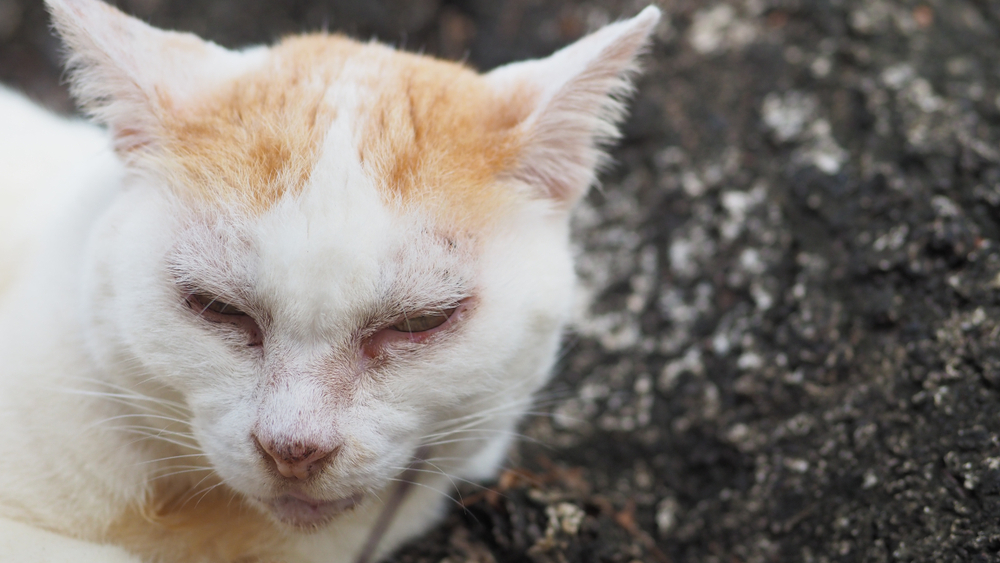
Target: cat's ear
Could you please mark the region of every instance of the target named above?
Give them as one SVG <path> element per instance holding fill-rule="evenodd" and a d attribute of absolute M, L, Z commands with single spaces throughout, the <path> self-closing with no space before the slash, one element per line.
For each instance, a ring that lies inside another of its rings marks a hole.
<path fill-rule="evenodd" d="M 155 145 L 164 120 L 177 113 L 207 84 L 212 84 L 233 68 L 237 54 L 189 34 L 158 30 L 98 0 L 46 0 L 56 28 L 67 46 L 72 91 L 82 108 L 110 128 L 116 151 L 123 154 Z"/>
<path fill-rule="evenodd" d="M 627 112 L 623 101 L 632 91 L 630 77 L 638 71 L 637 58 L 643 52 L 660 17 L 660 9 L 650 5 L 633 18 L 609 25 L 544 59 L 519 62 L 497 68 L 486 75 L 496 90 L 513 104 L 531 103 L 526 117 L 520 124 L 523 146 L 515 168 L 509 172 L 517 179 L 541 191 L 541 195 L 552 199 L 561 207 L 568 208 L 582 197 L 596 180 L 596 171 L 607 157 L 602 148 L 619 137 L 618 124 Z"/>

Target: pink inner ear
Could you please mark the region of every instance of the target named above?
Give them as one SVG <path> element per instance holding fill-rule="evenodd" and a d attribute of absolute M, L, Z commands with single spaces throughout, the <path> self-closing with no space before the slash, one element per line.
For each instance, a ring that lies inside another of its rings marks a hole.
<path fill-rule="evenodd" d="M 525 90 L 539 90 L 536 108 L 522 124 L 525 138 L 523 153 L 513 176 L 539 190 L 540 195 L 568 207 L 580 199 L 595 182 L 597 170 L 608 157 L 602 148 L 619 137 L 617 126 L 625 116 L 626 110 L 623 100 L 633 89 L 629 77 L 637 71 L 636 59 L 642 53 L 660 16 L 658 8 L 650 7 L 632 19 L 607 26 L 545 59 L 514 64 L 499 68 L 487 75 L 499 90 L 508 92 L 512 98 Z"/>
<path fill-rule="evenodd" d="M 573 127 L 567 126 L 568 134 L 564 136 L 546 135 L 542 138 L 534 138 L 531 142 L 538 145 L 544 144 L 544 150 L 527 148 L 515 176 L 519 179 L 542 190 L 542 195 L 568 207 L 574 204 L 589 188 L 596 180 L 596 170 L 604 154 L 592 142 L 592 133 L 583 133 L 572 131 Z"/>
<path fill-rule="evenodd" d="M 157 29 L 99 0 L 46 0 L 56 28 L 69 50 L 68 67 L 73 94 L 82 108 L 111 129 L 118 153 L 128 153 L 156 142 L 162 116 L 171 114 L 198 93 L 209 90 L 254 66 L 260 57 L 244 52 L 232 52 L 190 34 Z"/>

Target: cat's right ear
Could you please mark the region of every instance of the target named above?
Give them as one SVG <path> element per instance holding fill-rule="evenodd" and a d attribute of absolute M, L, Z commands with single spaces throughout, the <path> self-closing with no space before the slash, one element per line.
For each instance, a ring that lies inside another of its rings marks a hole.
<path fill-rule="evenodd" d="M 546 58 L 515 63 L 497 68 L 485 75 L 498 92 L 513 105 L 528 108 L 517 128 L 523 142 L 516 167 L 507 174 L 535 189 L 536 193 L 563 208 L 569 208 L 582 197 L 596 180 L 596 172 L 607 159 L 603 148 L 619 137 L 618 125 L 625 115 L 625 99 L 632 89 L 630 78 L 638 72 L 637 59 L 645 50 L 662 13 L 654 6 L 649 6 L 633 18 L 609 25 Z"/>
<path fill-rule="evenodd" d="M 240 67 L 240 55 L 189 34 L 165 31 L 154 28 L 98 0 L 46 0 L 55 27 L 67 46 L 71 89 L 80 106 L 96 119 L 109 127 L 116 151 L 124 157 L 134 156 L 136 151 L 154 150 L 165 122 L 185 111 L 185 107 L 206 85 L 215 83 Z"/>

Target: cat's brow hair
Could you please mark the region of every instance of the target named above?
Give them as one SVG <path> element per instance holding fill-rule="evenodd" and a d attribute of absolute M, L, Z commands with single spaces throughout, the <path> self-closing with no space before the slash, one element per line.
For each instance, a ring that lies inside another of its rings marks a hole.
<path fill-rule="evenodd" d="M 523 133 L 519 126 L 529 114 L 536 92 L 527 90 L 516 96 L 501 96 L 478 74 L 464 65 L 393 51 L 386 60 L 371 105 L 365 109 L 366 122 L 359 127 L 359 149 L 361 161 L 385 195 L 395 200 L 427 207 L 446 224 L 480 225 L 496 214 L 516 193 L 496 180 L 506 171 L 513 169 L 521 149 Z"/>
<path fill-rule="evenodd" d="M 272 48 L 269 58 L 262 67 L 230 82 L 194 103 L 177 108 L 162 91 L 160 103 L 167 110 L 159 117 L 163 128 L 163 152 L 160 165 L 174 176 L 171 184 L 183 187 L 183 195 L 193 195 L 202 202 L 236 203 L 253 213 L 262 213 L 287 194 L 300 192 L 314 167 L 322 140 L 336 114 L 336 109 L 323 101 L 326 91 L 342 70 L 344 63 L 364 47 L 340 36 L 317 35 L 291 38 Z"/>
<path fill-rule="evenodd" d="M 530 112 L 537 93 L 529 90 L 514 96 L 497 94 L 479 74 L 463 65 L 401 52 L 376 44 L 361 44 L 336 35 L 315 34 L 286 39 L 271 50 L 268 60 L 261 68 L 235 79 L 187 108 L 175 107 L 169 99 L 163 99 L 164 150 L 161 165 L 175 176 L 173 183 L 205 202 L 236 202 L 255 215 L 264 212 L 286 195 L 298 193 L 306 184 L 318 158 L 323 138 L 340 110 L 327 99 L 329 90 L 351 86 L 361 91 L 359 106 L 351 109 L 359 161 L 387 201 L 424 207 L 444 223 L 479 225 L 496 214 L 515 193 L 497 180 L 505 171 L 514 169 L 524 134 L 519 126 Z M 351 59 L 367 61 L 365 65 L 347 65 Z"/>

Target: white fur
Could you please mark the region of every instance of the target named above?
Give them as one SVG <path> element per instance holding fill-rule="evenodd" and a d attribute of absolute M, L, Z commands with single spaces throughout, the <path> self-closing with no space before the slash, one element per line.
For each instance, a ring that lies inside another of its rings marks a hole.
<path fill-rule="evenodd" d="M 25 258 L 31 254 L 45 228 L 45 219 L 51 212 L 55 201 L 64 197 L 64 193 L 73 183 L 59 180 L 60 176 L 69 176 L 86 161 L 107 151 L 104 133 L 98 127 L 82 122 L 65 120 L 41 109 L 18 94 L 0 86 L 0 132 L 0 168 L 4 175 L 0 187 L 0 292 L 9 283 Z"/>
<path fill-rule="evenodd" d="M 513 177 L 509 182 L 531 182 L 546 198 L 526 199 L 483 239 L 449 241 L 420 209 L 387 206 L 357 154 L 353 111 L 341 111 L 326 136 L 318 164 L 300 195 L 286 197 L 258 218 L 225 208 L 202 209 L 180 200 L 152 173 L 132 169 L 109 148 L 130 119 L 149 125 L 142 101 L 156 71 L 191 92 L 207 77 L 170 62 L 161 69 L 141 59 L 174 60 L 161 49 L 162 32 L 99 9 L 89 0 L 52 0 L 50 5 L 75 54 L 78 92 L 114 134 L 48 116 L 12 94 L 0 90 L 0 211 L 25 219 L 22 250 L 0 246 L 0 264 L 9 279 L 0 286 L 0 520 L 0 550 L 19 561 L 134 562 L 141 558 L 96 543 L 129 506 L 141 505 L 155 480 L 174 465 L 195 465 L 194 471 L 169 478 L 194 490 L 210 471 L 266 513 L 266 502 L 286 490 L 253 443 L 252 434 L 340 443 L 338 456 L 300 490 L 327 500 L 366 492 L 362 505 L 312 533 L 288 530 L 276 556 L 290 563 L 353 561 L 401 473 L 422 445 L 430 445 L 433 473 L 421 474 L 379 547 L 380 556 L 429 527 L 441 513 L 456 479 L 482 479 L 494 475 L 533 392 L 545 383 L 570 313 L 574 279 L 564 205 L 581 194 L 546 193 L 541 172 Z M 586 136 L 551 151 L 540 145 L 559 142 L 550 130 L 580 110 L 573 94 L 578 89 L 604 120 L 619 117 L 619 104 L 593 99 L 622 91 L 626 72 L 656 17 L 648 11 L 549 59 L 495 72 L 513 81 L 561 75 L 526 126 L 538 131 L 531 151 L 541 159 L 532 169 L 557 169 L 556 159 L 570 158 L 576 167 L 596 165 L 595 139 L 613 136 L 612 125 L 591 120 L 571 131 Z M 445 336 L 394 354 L 374 372 L 357 362 L 357 344 L 350 337 L 371 315 L 400 306 L 408 310 L 445 305 L 469 298 L 468 309 Z M 265 345 L 259 350 L 240 345 L 240 332 L 207 323 L 185 306 L 179 284 L 191 283 L 267 314 Z M 261 50 L 236 55 L 212 46 L 207 55 L 231 75 L 257 63 Z M 368 93 L 342 83 L 328 93 L 343 108 Z M 584 191 L 592 176 L 575 170 L 574 190 Z M 631 43 L 628 57 L 607 46 L 622 37 Z M 81 165 L 71 178 L 55 179 L 53 173 L 71 165 Z M 168 545 L 148 550 L 170 560 Z M 581 77 L 596 71 L 594 84 Z"/>

